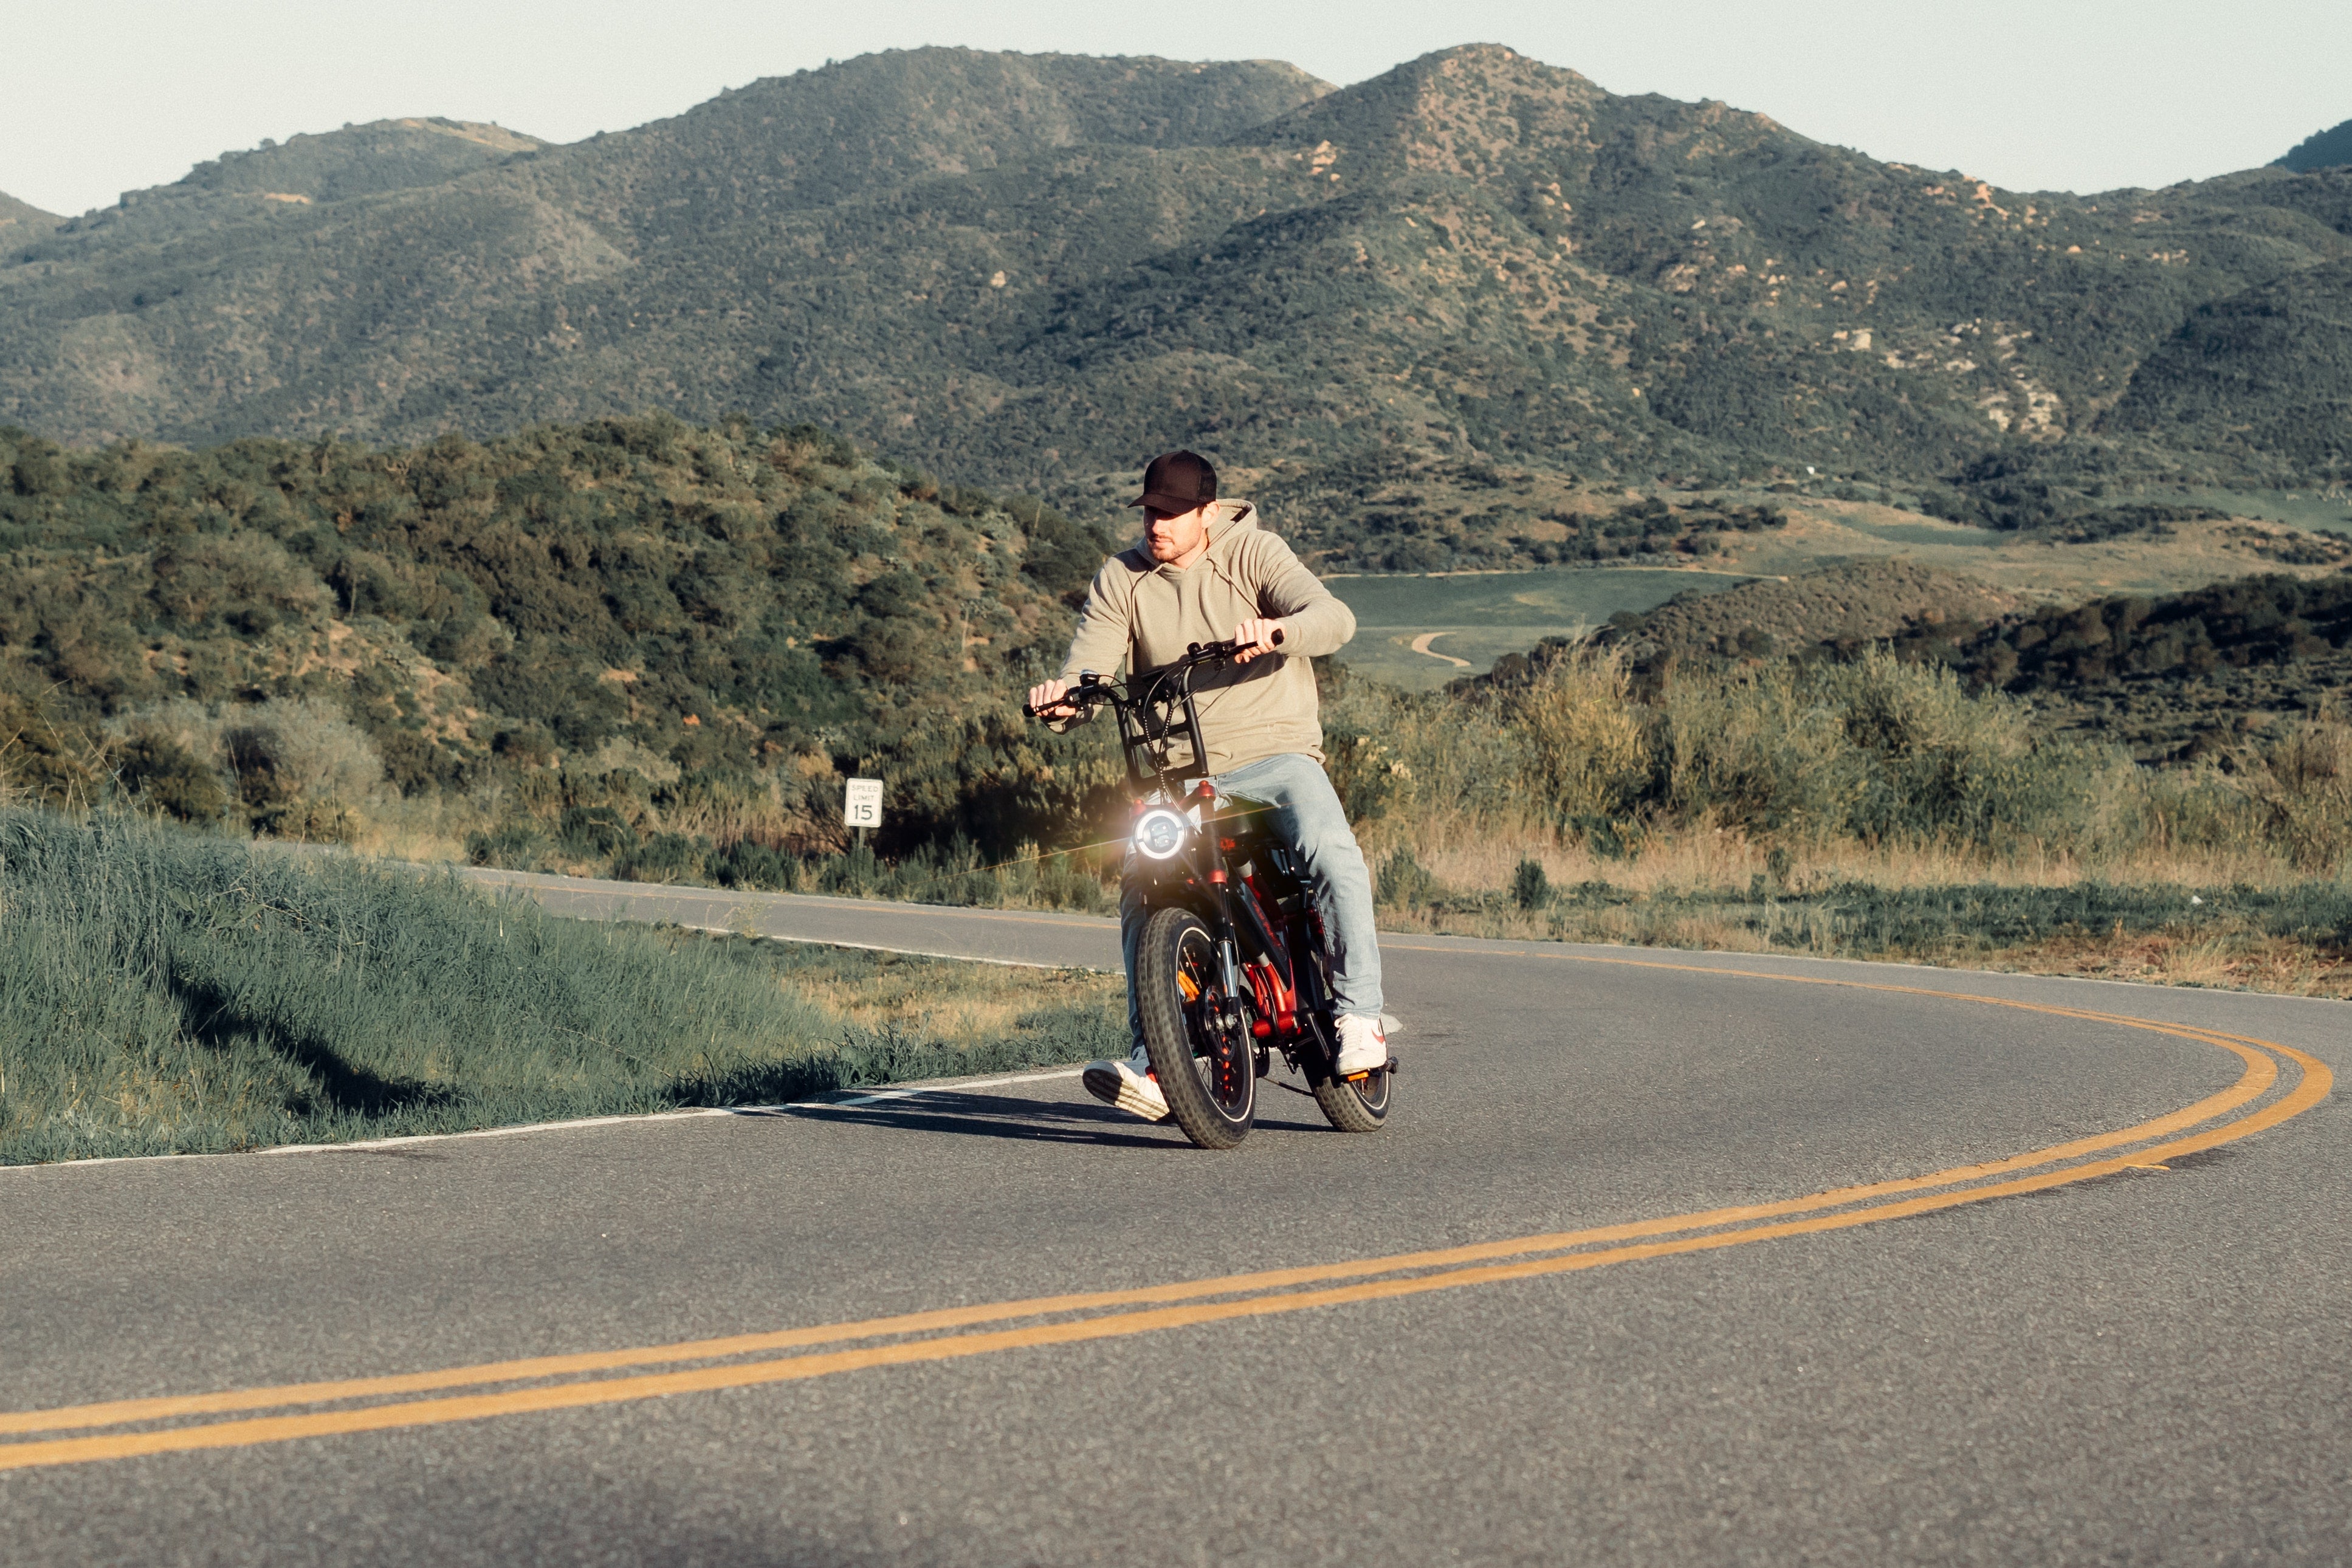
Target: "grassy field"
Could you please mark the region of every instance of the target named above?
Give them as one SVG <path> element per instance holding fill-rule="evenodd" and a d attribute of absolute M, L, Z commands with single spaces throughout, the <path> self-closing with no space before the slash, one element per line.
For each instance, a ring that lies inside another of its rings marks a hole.
<path fill-rule="evenodd" d="M 1421 576 L 1390 575 L 1334 578 L 1328 585 L 1358 615 L 1358 635 L 1340 656 L 1351 670 L 1409 690 L 1433 691 L 1456 677 L 1485 673 L 1502 654 L 1524 651 L 1545 637 L 1575 635 L 1604 622 L 1616 612 L 1649 610 L 1681 593 L 1719 591 L 1746 580 L 1745 576 L 1700 570 L 1607 567 Z M 1437 633 L 1425 652 L 1414 650 L 1415 640 Z"/>
<path fill-rule="evenodd" d="M 2115 593 L 2163 595 L 2261 571 L 2318 576 L 2338 569 L 2336 561 L 2295 561 L 2297 534 L 2352 532 L 2352 501 L 2315 492 L 2203 492 L 2179 500 L 2231 512 L 2231 520 L 2176 523 L 2163 531 L 2056 547 L 2042 537 L 1951 523 L 1888 504 L 1727 489 L 1695 498 L 1730 507 L 1772 504 L 1788 518 L 1785 527 L 1753 533 L 1726 532 L 1705 567 L 1575 567 L 1509 572 L 1336 576 L 1329 586 L 1358 613 L 1359 633 L 1341 657 L 1352 670 L 1412 691 L 1433 691 L 1456 678 L 1486 673 L 1503 654 L 1524 651 L 1543 637 L 1576 635 L 1622 611 L 1645 612 L 1680 593 L 1720 591 L 1756 577 L 1791 577 L 1840 563 L 1885 559 L 1959 573 L 2036 604 L 2078 601 Z"/>
<path fill-rule="evenodd" d="M 2340 487 L 2302 491 L 2269 491 L 2208 489 L 2191 491 L 2182 499 L 2190 503 L 2229 511 L 2234 515 L 2263 520 L 2303 529 L 2352 534 L 2352 493 Z"/>
<path fill-rule="evenodd" d="M 2157 531 L 2061 545 L 2031 531 L 2005 532 L 1947 522 L 1891 505 L 1808 497 L 1771 497 L 1789 519 L 1786 527 L 1768 533 L 1727 536 L 1723 552 L 1710 564 L 1759 576 L 1793 576 L 1830 563 L 1884 557 L 1962 574 L 2037 603 L 2073 602 L 2115 593 L 2167 594 L 2266 570 L 2317 576 L 2338 568 L 2333 561 L 2296 563 L 2296 542 L 2315 529 L 2342 528 L 2348 509 L 2344 503 L 2312 504 L 2294 510 L 2257 503 L 2258 497 L 2169 497 L 2234 512 L 2231 519 L 2177 522 Z"/>
<path fill-rule="evenodd" d="M 310 859 L 114 819 L 88 825 L 56 815 L 0 811 L 0 1163 L 233 1150 L 672 1109 L 776 1102 L 856 1084 L 1077 1061 L 1118 1047 L 1125 1033 L 1118 983 L 1112 976 L 1024 971 L 555 919 L 529 903 L 341 858 Z"/>

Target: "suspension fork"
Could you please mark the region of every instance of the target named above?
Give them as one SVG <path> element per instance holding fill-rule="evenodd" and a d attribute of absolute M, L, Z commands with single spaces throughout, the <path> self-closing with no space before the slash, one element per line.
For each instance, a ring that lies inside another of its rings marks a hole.
<path fill-rule="evenodd" d="M 1239 937 L 1234 918 L 1235 892 L 1217 836 L 1211 796 L 1203 783 L 1202 858 L 1216 910 L 1215 938 L 1223 1002 L 1222 1026 L 1237 1034 L 1243 1023 L 1242 998 L 1244 994 L 1239 953 Z"/>
<path fill-rule="evenodd" d="M 1228 1029 L 1238 1029 L 1242 1022 L 1242 998 L 1245 994 L 1238 956 L 1238 942 L 1230 918 L 1220 920 L 1217 943 L 1226 1016 L 1223 1021 Z"/>

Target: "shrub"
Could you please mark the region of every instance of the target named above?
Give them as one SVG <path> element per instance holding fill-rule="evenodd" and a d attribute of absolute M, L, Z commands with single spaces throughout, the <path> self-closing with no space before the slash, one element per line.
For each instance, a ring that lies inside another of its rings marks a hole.
<path fill-rule="evenodd" d="M 1535 782 L 1556 819 L 1622 819 L 1636 806 L 1651 779 L 1651 747 L 1640 715 L 1630 701 L 1630 679 L 1622 656 L 1615 652 L 1581 651 L 1555 664 L 1508 698 L 1505 719 L 1527 736 L 1538 771 Z"/>
<path fill-rule="evenodd" d="M 383 762 L 374 743 L 335 706 L 313 698 L 208 706 L 182 698 L 135 711 L 116 721 L 118 772 L 125 789 L 186 820 L 215 821 L 235 805 L 256 830 L 315 840 L 347 841 L 357 829 L 352 808 L 377 792 L 383 783 Z M 203 778 L 209 775 L 223 794 L 219 810 L 207 812 L 211 796 Z"/>
<path fill-rule="evenodd" d="M 782 891 L 794 891 L 800 882 L 800 864 L 796 858 L 772 847 L 747 839 L 728 846 L 712 859 L 710 868 L 714 880 L 723 887 Z"/>
<path fill-rule="evenodd" d="M 625 816 L 612 805 L 572 805 L 563 811 L 559 830 L 562 847 L 583 858 L 600 858 L 612 856 L 635 844 L 637 836 Z"/>
<path fill-rule="evenodd" d="M 1707 820 L 1765 834 L 1947 839 L 1993 847 L 2024 837 L 2086 843 L 2097 834 L 2097 797 L 2117 764 L 2107 753 L 2033 735 L 2022 705 L 1966 691 L 1949 669 L 1924 668 L 1875 652 L 1848 663 L 1790 664 L 1668 681 L 1661 694 L 1668 759 L 1661 805 L 1684 821 Z"/>
<path fill-rule="evenodd" d="M 57 721 L 42 704 L 12 693 L 0 690 L 0 787 L 14 796 L 68 809 L 89 805 L 99 790 L 98 748 L 70 728 Z"/>
<path fill-rule="evenodd" d="M 1418 910 L 1441 896 L 1444 890 L 1433 874 L 1419 864 L 1410 847 L 1401 847 L 1390 855 L 1379 868 L 1377 901 L 1409 910 Z"/>
<path fill-rule="evenodd" d="M 613 876 L 617 879 L 647 882 L 667 882 L 690 879 L 700 868 L 707 843 L 679 833 L 659 833 L 624 847 L 613 857 Z"/>
<path fill-rule="evenodd" d="M 508 869 L 532 870 L 538 866 L 546 849 L 535 824 L 527 819 L 504 823 L 491 829 L 470 832 L 466 840 L 467 861 L 474 865 Z"/>
<path fill-rule="evenodd" d="M 366 826 L 359 815 L 341 803 L 331 800 L 300 800 L 277 805 L 254 814 L 253 821 L 257 833 L 296 841 L 322 844 L 350 844 L 357 841 Z"/>
<path fill-rule="evenodd" d="M 204 763 L 177 740 L 164 733 L 139 734 L 124 743 L 114 755 L 115 777 L 121 788 L 138 801 L 187 823 L 208 824 L 219 821 L 227 812 L 231 799 L 217 769 Z"/>
<path fill-rule="evenodd" d="M 2263 755 L 2261 767 L 2249 775 L 2246 788 L 2266 815 L 2269 835 L 2302 869 L 2325 872 L 2336 870 L 2352 853 L 2352 727 L 2330 713 L 2298 724 Z"/>

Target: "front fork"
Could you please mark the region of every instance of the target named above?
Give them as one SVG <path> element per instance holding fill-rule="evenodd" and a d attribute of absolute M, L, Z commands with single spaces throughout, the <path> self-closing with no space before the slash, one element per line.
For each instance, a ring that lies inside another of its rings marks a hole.
<path fill-rule="evenodd" d="M 1230 920 L 1221 921 L 1218 943 L 1222 986 L 1224 997 L 1227 1027 L 1239 1031 L 1244 1026 L 1242 1011 L 1242 998 L 1244 994 L 1238 955 L 1238 944 Z"/>
<path fill-rule="evenodd" d="M 1223 1000 L 1218 1022 L 1232 1041 L 1251 1041 L 1243 1000 L 1248 994 L 1243 973 L 1234 911 L 1234 900 L 1250 897 L 1245 888 L 1237 887 L 1232 880 L 1218 834 L 1213 791 L 1204 784 L 1200 793 L 1202 810 L 1202 847 L 1197 869 L 1210 890 L 1216 909 L 1215 935 Z M 1264 1076 L 1264 1051 L 1262 1046 L 1254 1051 L 1258 1076 Z"/>

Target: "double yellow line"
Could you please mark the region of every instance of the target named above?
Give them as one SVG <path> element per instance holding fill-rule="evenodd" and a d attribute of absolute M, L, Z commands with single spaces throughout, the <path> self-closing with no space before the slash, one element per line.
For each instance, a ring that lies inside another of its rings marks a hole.
<path fill-rule="evenodd" d="M 2241 1078 L 2208 1099 L 2145 1122 L 1998 1161 L 1773 1202 L 1460 1247 L 1130 1289 L 1035 1298 L 777 1331 L 599 1352 L 513 1360 L 405 1374 L 77 1405 L 0 1415 L 2 1470 L 435 1425 L 814 1378 L 851 1371 L 1123 1337 L 1194 1325 L 1412 1296 L 1858 1226 L 2152 1167 L 2281 1123 L 2326 1097 L 2333 1080 L 2327 1067 L 2305 1053 L 2265 1040 L 2132 1016 L 1909 987 L 1628 960 L 1534 955 L 1949 998 L 2159 1033 L 2218 1047 L 2242 1058 Z M 2284 1063 L 2299 1070 L 2292 1088 L 2272 1099 Z"/>

